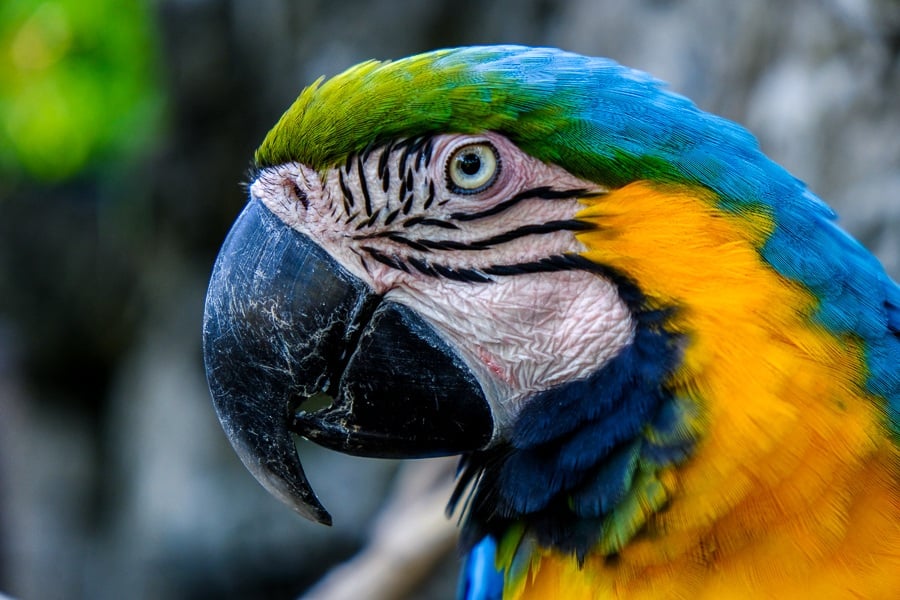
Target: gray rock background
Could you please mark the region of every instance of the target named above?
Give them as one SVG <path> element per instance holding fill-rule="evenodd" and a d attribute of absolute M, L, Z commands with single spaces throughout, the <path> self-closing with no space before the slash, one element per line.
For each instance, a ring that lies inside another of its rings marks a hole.
<path fill-rule="evenodd" d="M 900 4 L 893 0 L 840 0 L 717 2 L 710 0 L 521 0 L 477 1 L 163 0 L 153 3 L 168 104 L 167 125 L 150 157 L 110 180 L 89 176 L 55 186 L 33 183 L 1 188 L 0 213 L 0 592 L 20 598 L 290 598 L 298 596 L 333 565 L 353 555 L 368 539 L 397 467 L 391 462 L 348 458 L 303 444 L 311 478 L 337 523 L 330 529 L 303 522 L 265 493 L 243 469 L 221 434 L 207 397 L 199 345 L 203 293 L 215 252 L 244 198 L 239 184 L 257 143 L 305 84 L 367 58 L 391 58 L 443 46 L 504 42 L 557 46 L 586 54 L 603 55 L 651 72 L 706 109 L 745 124 L 759 137 L 762 147 L 840 212 L 843 224 L 878 255 L 896 279 L 900 274 Z M 457 560 L 451 551 L 410 598 L 450 598 Z"/>

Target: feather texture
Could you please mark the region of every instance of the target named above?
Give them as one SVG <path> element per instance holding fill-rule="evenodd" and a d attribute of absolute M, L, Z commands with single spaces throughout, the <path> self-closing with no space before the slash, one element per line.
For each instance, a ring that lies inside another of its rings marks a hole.
<path fill-rule="evenodd" d="M 480 538 L 489 533 L 498 540 L 497 563 L 506 576 L 506 598 L 684 598 L 837 597 L 892 598 L 900 586 L 900 292 L 875 258 L 834 224 L 834 213 L 799 181 L 763 155 L 753 137 L 740 126 L 703 112 L 647 75 L 607 61 L 544 48 L 498 46 L 436 51 L 395 62 L 367 62 L 306 89 L 266 138 L 255 157 L 260 168 L 294 160 L 322 171 L 373 145 L 435 133 L 495 131 L 506 136 L 527 153 L 611 191 L 584 199 L 578 218 L 594 227 L 573 233 L 585 248 L 581 258 L 636 292 L 635 312 L 652 316 L 643 332 L 679 342 L 678 351 L 629 361 L 628 376 L 589 396 L 574 389 L 591 385 L 593 378 L 554 390 L 521 416 L 509 445 L 516 454 L 463 470 L 463 484 L 489 473 L 494 487 L 476 496 L 467 542 L 481 552 Z M 566 529 L 535 538 L 549 505 L 569 514 Z M 650 384 L 646 394 L 630 397 L 636 381 Z M 615 414 L 615 428 L 603 421 Z"/>
<path fill-rule="evenodd" d="M 614 188 L 642 180 L 690 184 L 712 191 L 709 207 L 746 218 L 750 227 L 768 226 L 768 235 L 759 241 L 760 255 L 783 276 L 806 287 L 816 299 L 815 320 L 837 334 L 859 334 L 866 338 L 868 389 L 887 400 L 887 408 L 895 433 L 900 427 L 900 337 L 885 334 L 889 317 L 896 322 L 900 293 L 873 256 L 833 224 L 834 213 L 799 181 L 762 154 L 754 138 L 739 125 L 699 110 L 689 100 L 666 90 L 658 80 L 605 59 L 586 57 L 549 48 L 490 46 L 435 51 L 394 62 L 368 61 L 330 79 L 318 81 L 303 92 L 267 136 L 255 156 L 260 167 L 296 160 L 322 170 L 373 144 L 437 132 L 501 131 L 532 156 L 561 166 L 580 177 Z"/>

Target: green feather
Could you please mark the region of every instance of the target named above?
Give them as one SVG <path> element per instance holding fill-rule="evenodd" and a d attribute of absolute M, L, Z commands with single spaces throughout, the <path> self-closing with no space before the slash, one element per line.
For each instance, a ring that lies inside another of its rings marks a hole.
<path fill-rule="evenodd" d="M 561 90 L 551 85 L 513 85 L 515 74 L 497 70 L 478 70 L 478 64 L 507 56 L 508 49 L 471 49 L 466 55 L 457 50 L 436 51 L 393 62 L 365 62 L 327 80 L 321 79 L 305 89 L 268 134 L 255 155 L 257 166 L 262 167 L 294 161 L 322 170 L 343 162 L 347 156 L 374 143 L 438 132 L 472 133 L 489 130 L 505 132 L 525 147 L 545 139 L 571 118 L 571 114 L 559 105 L 539 101 L 550 92 L 560 94 Z M 551 159 L 560 157 L 545 150 L 534 155 Z"/>

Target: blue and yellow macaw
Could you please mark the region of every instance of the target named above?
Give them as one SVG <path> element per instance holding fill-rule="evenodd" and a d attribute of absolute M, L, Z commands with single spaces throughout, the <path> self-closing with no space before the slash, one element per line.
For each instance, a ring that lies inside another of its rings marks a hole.
<path fill-rule="evenodd" d="M 366 62 L 305 89 L 258 148 L 248 204 L 225 241 L 210 283 L 204 329 L 206 367 L 217 413 L 239 456 L 263 485 L 306 517 L 331 522 L 305 478 L 291 435 L 295 433 L 335 450 L 366 456 L 409 457 L 463 454 L 457 490 L 450 502 L 462 513 L 461 545 L 469 552 L 459 593 L 461 598 L 899 598 L 900 587 L 900 290 L 872 255 L 834 224 L 834 214 L 806 186 L 763 155 L 752 135 L 736 124 L 703 112 L 650 77 L 612 62 L 551 49 L 498 46 L 441 50 L 393 62 Z"/>

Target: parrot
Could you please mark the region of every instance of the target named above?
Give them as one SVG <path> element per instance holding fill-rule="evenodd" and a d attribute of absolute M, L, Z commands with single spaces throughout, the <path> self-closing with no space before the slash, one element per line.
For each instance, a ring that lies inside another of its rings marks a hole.
<path fill-rule="evenodd" d="M 441 49 L 391 61 L 367 61 L 305 87 L 255 151 L 246 204 L 224 241 L 210 277 L 203 326 L 204 361 L 214 409 L 237 455 L 263 487 L 311 521 L 332 524 L 302 468 L 296 437 L 354 456 L 394 458 L 461 457 L 447 515 L 458 515 L 462 569 L 456 594 L 462 599 L 813 598 L 899 598 L 900 580 L 900 289 L 873 255 L 837 225 L 835 213 L 802 182 L 766 156 L 748 129 L 699 108 L 652 76 L 608 60 L 550 48 L 498 45 Z"/>

